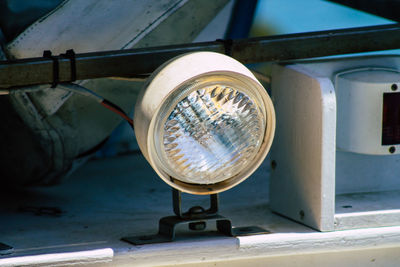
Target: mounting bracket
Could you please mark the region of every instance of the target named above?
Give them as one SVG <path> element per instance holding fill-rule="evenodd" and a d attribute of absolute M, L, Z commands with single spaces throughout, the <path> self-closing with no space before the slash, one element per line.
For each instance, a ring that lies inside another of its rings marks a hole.
<path fill-rule="evenodd" d="M 212 222 L 216 224 L 217 231 L 227 236 L 240 236 L 262 234 L 267 234 L 270 232 L 258 226 L 233 227 L 231 221 L 227 218 L 218 214 L 218 194 L 214 194 L 210 195 L 210 208 L 206 210 L 200 206 L 195 206 L 191 208 L 186 212 L 182 214 L 181 196 L 181 192 L 172 188 L 173 208 L 175 216 L 169 216 L 161 218 L 159 222 L 159 230 L 157 234 L 153 235 L 144 235 L 127 237 L 123 237 L 122 240 L 135 245 L 151 244 L 156 243 L 172 242 L 175 238 L 176 228 L 179 225 L 188 225 L 189 230 L 202 231 L 206 229 L 208 223 Z"/>
<path fill-rule="evenodd" d="M 6 255 L 10 254 L 14 252 L 14 248 L 10 246 L 3 243 L 0 243 L 0 256 L 2 255 Z"/>

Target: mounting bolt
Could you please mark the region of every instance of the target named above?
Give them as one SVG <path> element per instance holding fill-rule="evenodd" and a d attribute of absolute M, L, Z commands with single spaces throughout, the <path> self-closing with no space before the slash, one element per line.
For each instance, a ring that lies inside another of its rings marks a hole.
<path fill-rule="evenodd" d="M 398 88 L 397 84 L 392 84 L 391 89 L 392 91 L 396 91 Z"/>
<path fill-rule="evenodd" d="M 305 215 L 304 211 L 302 210 L 300 210 L 299 215 L 300 215 L 300 219 L 303 220 Z"/>
<path fill-rule="evenodd" d="M 189 223 L 189 228 L 190 230 L 201 231 L 205 229 L 206 227 L 206 222 L 197 222 L 193 223 Z"/>
<path fill-rule="evenodd" d="M 393 154 L 394 152 L 395 154 L 396 148 L 393 146 L 392 146 L 389 148 L 389 152 Z"/>
<path fill-rule="evenodd" d="M 203 207 L 199 206 L 193 206 L 195 207 L 191 207 L 189 210 L 189 214 L 194 215 L 202 214 L 205 213 L 205 209 Z"/>
<path fill-rule="evenodd" d="M 274 160 L 271 161 L 271 166 L 272 170 L 275 170 L 277 166 L 277 162 Z"/>

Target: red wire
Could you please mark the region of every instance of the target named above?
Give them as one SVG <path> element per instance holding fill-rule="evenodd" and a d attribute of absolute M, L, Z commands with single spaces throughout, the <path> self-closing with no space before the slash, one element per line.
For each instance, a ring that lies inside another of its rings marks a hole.
<path fill-rule="evenodd" d="M 133 121 L 126 113 L 121 110 L 117 109 L 119 108 L 114 107 L 106 102 L 106 100 L 100 103 L 106 108 L 117 114 L 128 122 L 131 126 L 133 129 Z"/>

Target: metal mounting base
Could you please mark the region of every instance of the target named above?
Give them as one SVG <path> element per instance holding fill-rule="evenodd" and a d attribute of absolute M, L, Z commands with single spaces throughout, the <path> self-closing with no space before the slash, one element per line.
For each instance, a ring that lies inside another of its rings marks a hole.
<path fill-rule="evenodd" d="M 198 231 L 202 231 L 206 229 L 208 223 L 216 223 L 217 231 L 227 236 L 240 236 L 262 234 L 267 234 L 270 232 L 257 226 L 237 227 L 232 227 L 231 221 L 227 218 L 217 214 L 218 210 L 218 194 L 210 195 L 210 207 L 207 211 L 198 206 L 192 207 L 188 212 L 184 213 L 181 212 L 181 192 L 177 190 L 173 189 L 173 199 L 175 216 L 162 217 L 159 222 L 159 229 L 158 234 L 152 235 L 146 235 L 126 237 L 122 238 L 121 240 L 137 245 L 170 242 L 175 239 L 176 227 L 180 225 L 187 225 L 190 230 Z"/>
<path fill-rule="evenodd" d="M 7 245 L 2 243 L 0 243 L 0 255 L 7 255 L 13 253 L 14 250 L 13 247 Z"/>

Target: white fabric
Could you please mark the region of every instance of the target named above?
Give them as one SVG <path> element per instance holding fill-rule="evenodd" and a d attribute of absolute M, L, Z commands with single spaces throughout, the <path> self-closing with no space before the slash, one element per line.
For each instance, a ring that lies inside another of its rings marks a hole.
<path fill-rule="evenodd" d="M 44 50 L 51 50 L 54 56 L 71 49 L 78 53 L 121 49 L 144 46 L 166 44 L 191 41 L 196 35 L 228 0 L 216 0 L 206 5 L 200 0 L 120 0 L 116 1 L 102 0 L 65 0 L 57 8 L 31 25 L 15 39 L 4 47 L 9 58 L 41 57 Z M 92 100 L 57 89 L 50 89 L 35 93 L 24 93 L 10 97 L 11 102 L 21 118 L 39 139 L 48 156 L 53 162 L 46 178 L 31 177 L 36 180 L 53 181 L 72 168 L 74 160 L 80 160 L 76 157 L 88 151 L 97 145 L 107 137 L 120 121 L 119 117 L 102 107 Z M 78 81 L 81 85 L 98 92 L 103 96 L 119 105 L 127 111 L 133 108 L 136 96 L 141 84 L 122 81 L 114 81 L 107 79 L 97 79 L 88 81 Z"/>

